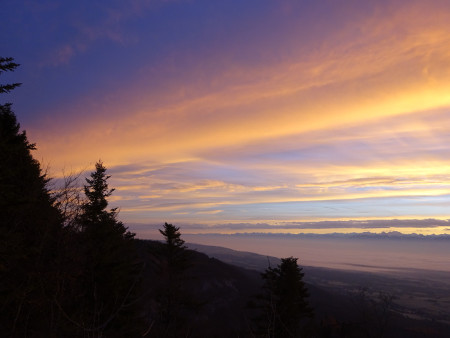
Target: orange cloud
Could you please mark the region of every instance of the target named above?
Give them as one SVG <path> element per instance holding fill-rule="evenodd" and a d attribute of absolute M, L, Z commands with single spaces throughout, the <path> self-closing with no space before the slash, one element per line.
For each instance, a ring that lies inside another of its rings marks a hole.
<path fill-rule="evenodd" d="M 30 131 L 30 138 L 39 144 L 39 156 L 56 168 L 67 166 L 81 167 L 100 158 L 116 172 L 114 176 L 118 194 L 117 201 L 134 201 L 121 209 L 126 213 L 150 211 L 184 214 L 189 210 L 196 214 L 229 217 L 231 212 L 222 206 L 244 206 L 250 204 L 327 201 L 347 201 L 401 197 L 442 196 L 450 194 L 450 168 L 448 142 L 450 95 L 450 14 L 444 2 L 429 3 L 414 1 L 407 4 L 376 3 L 366 12 L 351 9 L 335 28 L 323 21 L 325 33 L 305 39 L 305 27 L 293 21 L 290 31 L 281 31 L 277 37 L 285 44 L 281 50 L 271 50 L 272 40 L 256 42 L 254 52 L 266 55 L 252 65 L 238 59 L 228 59 L 227 49 L 235 46 L 225 46 L 207 59 L 198 54 L 194 65 L 201 74 L 181 68 L 176 79 L 162 80 L 158 89 L 148 80 L 154 71 L 142 64 L 142 74 L 130 88 L 100 96 L 96 93 L 66 113 L 73 116 L 80 107 L 88 111 L 83 119 L 65 125 L 56 123 L 45 129 Z M 189 166 L 190 173 L 183 171 L 183 166 Z M 161 66 L 171 67 L 168 61 Z M 231 167 L 237 171 L 230 175 Z M 132 164 L 140 164 L 127 169 Z"/>

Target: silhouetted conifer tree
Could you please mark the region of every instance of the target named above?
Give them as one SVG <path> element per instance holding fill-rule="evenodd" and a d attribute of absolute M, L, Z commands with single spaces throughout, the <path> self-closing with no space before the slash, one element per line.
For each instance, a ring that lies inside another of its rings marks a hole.
<path fill-rule="evenodd" d="M 187 255 L 186 246 L 184 245 L 185 241 L 181 239 L 181 234 L 179 230 L 180 228 L 166 222 L 163 227 L 163 230 L 159 229 L 159 232 L 163 235 L 165 242 L 165 250 L 167 262 L 170 272 L 174 274 L 178 274 L 182 272 L 186 267 L 187 259 Z"/>
<path fill-rule="evenodd" d="M 58 314 L 53 302 L 58 272 L 55 269 L 59 234 L 61 227 L 61 218 L 47 187 L 48 180 L 42 171 L 39 162 L 32 157 L 31 151 L 36 149 L 34 144 L 28 141 L 25 131 L 20 131 L 20 126 L 11 108 L 11 104 L 2 104 L 0 108 L 0 310 L 0 332 L 6 336 L 42 336 L 44 332 L 49 336 L 54 334 L 58 321 Z M 0 58 L 0 73 L 13 70 L 18 66 L 11 58 Z M 18 84 L 0 85 L 0 93 L 6 93 L 18 86 Z"/>
<path fill-rule="evenodd" d="M 16 63 L 15 63 L 13 58 L 9 57 L 5 58 L 4 57 L 0 57 L 0 75 L 5 72 L 8 71 L 13 71 L 20 65 Z M 15 88 L 21 85 L 21 83 L 15 83 L 11 84 L 0 84 L 0 94 L 3 93 L 8 93 Z"/>
<path fill-rule="evenodd" d="M 142 264 L 138 261 L 134 246 L 134 234 L 129 232 L 122 222 L 117 220 L 117 212 L 115 208 L 108 210 L 108 203 L 107 199 L 115 189 L 109 189 L 107 182 L 110 176 L 106 175 L 106 169 L 101 162 L 97 162 L 95 171 L 86 180 L 84 191 L 87 198 L 81 209 L 81 213 L 77 220 L 80 232 L 77 236 L 80 248 L 73 259 L 79 267 L 73 271 L 79 275 L 72 279 L 72 299 L 76 299 L 76 303 L 71 302 L 61 307 L 67 319 L 85 334 L 95 337 L 106 336 L 123 336 L 131 337 L 139 335 L 140 325 L 140 314 L 136 302 Z"/>
<path fill-rule="evenodd" d="M 305 333 L 303 329 L 306 321 L 312 317 L 313 313 L 307 302 L 308 292 L 303 280 L 303 275 L 302 270 L 297 263 L 297 258 L 289 257 L 281 260 L 281 264 L 274 268 L 269 267 L 262 275 L 263 281 L 263 294 L 257 296 L 256 308 L 260 309 L 260 314 L 255 320 L 256 325 L 255 332 L 258 336 L 265 337 L 304 337 Z"/>
<path fill-rule="evenodd" d="M 189 262 L 189 254 L 180 233 L 179 228 L 166 222 L 160 231 L 164 238 L 164 242 L 160 258 L 160 269 L 161 283 L 159 287 L 159 294 L 157 298 L 158 304 L 158 313 L 157 324 L 154 331 L 158 335 L 162 337 L 175 337 L 187 335 L 188 329 L 188 324 L 186 321 L 186 315 L 194 306 L 194 302 L 185 286 L 186 277 L 185 273 Z"/>

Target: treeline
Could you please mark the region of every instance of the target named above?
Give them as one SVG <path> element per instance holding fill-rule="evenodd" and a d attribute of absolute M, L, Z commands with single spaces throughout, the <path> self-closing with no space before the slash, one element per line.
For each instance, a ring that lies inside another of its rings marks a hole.
<path fill-rule="evenodd" d="M 1 104 L 0 109 L 0 331 L 4 337 L 159 337 L 202 336 L 201 332 L 190 332 L 189 322 L 206 302 L 195 297 L 187 287 L 186 273 L 192 266 L 191 252 L 185 247 L 178 227 L 165 223 L 160 231 L 164 242 L 159 245 L 148 245 L 138 240 L 117 217 L 117 210 L 108 207 L 108 198 L 115 190 L 109 188 L 105 165 L 100 160 L 86 181 L 81 195 L 70 176 L 60 190 L 51 189 L 49 179 L 31 153 L 36 148 L 22 131 L 10 104 Z M 283 259 L 280 266 L 268 269 L 263 276 L 263 290 L 250 302 L 249 311 L 253 316 L 247 332 L 253 336 L 276 337 L 299 337 L 312 311 L 305 300 L 308 295 L 302 279 L 303 275 L 294 258 Z M 18 65 L 10 58 L 0 58 L 0 73 L 14 70 Z M 7 93 L 21 84 L 1 85 L 0 93 Z"/>
<path fill-rule="evenodd" d="M 23 337 L 50 336 L 58 337 L 67 336 L 100 336 L 104 333 L 114 332 L 118 335 L 126 333 L 133 335 L 133 329 L 138 329 L 139 310 L 137 306 L 139 274 L 143 264 L 137 258 L 132 235 L 118 219 L 115 209 L 108 210 L 107 198 L 113 191 L 108 189 L 104 166 L 99 162 L 84 188 L 86 199 L 80 206 L 80 212 L 69 222 L 60 208 L 61 204 L 48 188 L 48 179 L 30 152 L 36 147 L 28 141 L 26 134 L 21 132 L 10 104 L 0 106 L 0 284 L 1 310 L 0 329 L 2 335 Z"/>

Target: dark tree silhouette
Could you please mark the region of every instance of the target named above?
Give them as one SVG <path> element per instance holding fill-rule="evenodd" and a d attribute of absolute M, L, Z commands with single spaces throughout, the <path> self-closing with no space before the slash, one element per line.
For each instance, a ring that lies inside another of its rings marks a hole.
<path fill-rule="evenodd" d="M 58 196 L 50 192 L 49 180 L 31 153 L 37 147 L 28 141 L 25 131 L 21 131 L 10 103 L 0 105 L 0 312 L 0 331 L 2 336 L 15 337 L 125 336 L 129 337 L 138 336 L 142 331 L 137 295 L 143 263 L 137 259 L 134 246 L 134 236 L 117 218 L 117 209 L 108 210 L 107 199 L 114 190 L 108 188 L 106 170 L 101 162 L 96 164 L 96 170 L 87 180 L 84 189 L 86 201 L 72 210 L 72 204 L 80 201 L 77 190 L 69 179 L 67 188 L 76 191 L 66 191 L 66 204 L 61 208 L 61 199 L 55 200 Z M 13 70 L 18 66 L 11 58 L 0 58 L 0 73 Z M 5 94 L 21 84 L 14 83 L 0 86 L 0 93 Z"/>
<path fill-rule="evenodd" d="M 85 201 L 85 199 L 82 195 L 83 190 L 79 182 L 79 180 L 83 172 L 81 170 L 80 172 L 67 174 L 63 172 L 63 179 L 59 185 L 55 185 L 52 193 L 55 200 L 55 206 L 59 209 L 63 219 L 63 224 L 69 231 L 79 231 L 77 220 L 81 213 L 81 208 Z"/>
<path fill-rule="evenodd" d="M 185 273 L 189 264 L 189 253 L 181 237 L 180 228 L 166 222 L 160 232 L 164 238 L 164 242 L 160 256 L 160 262 L 159 266 L 161 282 L 158 288 L 159 290 L 157 298 L 158 306 L 158 311 L 155 330 L 154 331 L 158 336 L 167 337 L 174 337 L 183 336 L 187 334 L 186 312 L 189 312 L 194 307 L 194 303 L 185 287 L 186 277 Z"/>
<path fill-rule="evenodd" d="M 0 108 L 0 298 L 1 317 L 0 322 L 0 332 L 7 336 L 31 336 L 53 331 L 58 320 L 53 301 L 56 277 L 55 264 L 61 220 L 60 215 L 48 190 L 48 180 L 42 171 L 39 162 L 32 157 L 31 151 L 36 149 L 35 145 L 28 141 L 25 131 L 20 131 L 20 126 L 11 108 L 11 104 L 2 104 Z M 10 58 L 0 58 L 0 72 L 14 70 L 18 65 Z M 7 93 L 20 84 L 0 85 L 0 93 Z"/>
<path fill-rule="evenodd" d="M 186 263 L 186 246 L 184 245 L 185 241 L 181 239 L 181 234 L 179 230 L 180 228 L 166 222 L 163 227 L 163 229 L 158 231 L 163 235 L 165 242 L 165 247 L 167 263 L 170 271 L 171 272 L 176 274 L 184 270 Z"/>
<path fill-rule="evenodd" d="M 5 58 L 4 57 L 0 57 L 0 75 L 4 72 L 9 71 L 13 71 L 20 65 L 16 63 L 15 63 L 13 58 L 9 57 Z M 8 93 L 15 88 L 21 85 L 21 83 L 15 83 L 11 84 L 6 84 L 4 85 L 0 84 L 0 94 L 3 93 Z"/>
<path fill-rule="evenodd" d="M 281 259 L 281 264 L 274 268 L 269 267 L 262 275 L 263 281 L 263 294 L 257 296 L 257 302 L 256 306 L 260 311 L 260 315 L 255 319 L 256 325 L 255 333 L 264 337 L 299 337 L 303 336 L 305 323 L 312 317 L 313 313 L 307 302 L 308 292 L 303 280 L 303 275 L 302 270 L 297 263 L 297 258 L 290 257 Z"/>
<path fill-rule="evenodd" d="M 96 170 L 87 178 L 84 190 L 87 199 L 81 208 L 81 212 L 77 220 L 80 231 L 77 236 L 79 249 L 69 253 L 78 268 L 70 270 L 76 274 L 70 277 L 72 294 L 67 304 L 61 304 L 61 310 L 68 321 L 85 334 L 96 337 L 114 334 L 118 336 L 135 336 L 140 328 L 139 312 L 136 301 L 139 281 L 142 264 L 138 261 L 134 246 L 134 234 L 129 232 L 122 222 L 117 220 L 117 212 L 115 208 L 108 210 L 108 203 L 107 199 L 115 189 L 109 189 L 107 181 L 110 176 L 106 175 L 106 169 L 100 161 L 95 166 Z"/>

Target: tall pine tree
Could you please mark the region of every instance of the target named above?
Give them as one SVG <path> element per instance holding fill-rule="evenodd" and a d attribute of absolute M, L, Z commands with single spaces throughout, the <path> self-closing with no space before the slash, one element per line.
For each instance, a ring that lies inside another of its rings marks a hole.
<path fill-rule="evenodd" d="M 125 336 L 132 337 L 138 335 L 139 328 L 139 312 L 136 301 L 140 277 L 140 267 L 134 247 L 134 234 L 130 233 L 121 221 L 117 221 L 117 209 L 108 209 L 108 198 L 115 189 L 109 189 L 107 181 L 110 176 L 106 175 L 106 169 L 101 161 L 95 165 L 96 170 L 87 178 L 84 190 L 86 197 L 86 201 L 82 206 L 81 213 L 77 220 L 80 231 L 78 237 L 81 252 L 76 254 L 83 259 L 79 263 L 79 275 L 73 288 L 77 290 L 74 295 L 77 299 L 77 305 L 72 304 L 64 311 L 68 319 L 72 322 L 82 331 L 95 337 L 106 336 Z"/>
<path fill-rule="evenodd" d="M 159 232 L 163 235 L 165 243 L 164 248 L 165 254 L 165 258 L 167 261 L 168 268 L 171 274 L 177 274 L 181 273 L 185 270 L 187 263 L 187 255 L 186 246 L 184 245 L 185 241 L 181 237 L 180 228 L 166 222 L 164 223 L 163 229 L 159 229 Z"/>
<path fill-rule="evenodd" d="M 0 306 L 2 315 L 0 319 L 0 332 L 7 336 L 38 336 L 45 332 L 50 336 L 56 328 L 58 316 L 53 302 L 57 275 L 55 264 L 59 233 L 61 229 L 61 218 L 47 187 L 48 181 L 39 164 L 32 156 L 31 152 L 37 148 L 28 141 L 25 131 L 20 131 L 20 125 L 9 103 L 0 105 Z M 14 70 L 18 65 L 10 58 L 0 58 L 0 73 Z M 7 93 L 20 84 L 0 85 L 0 93 Z"/>
<path fill-rule="evenodd" d="M 255 319 L 255 332 L 258 336 L 275 338 L 278 337 L 305 337 L 304 327 L 306 322 L 314 315 L 312 309 L 308 304 L 307 299 L 309 295 L 303 280 L 304 273 L 297 263 L 297 258 L 290 257 L 281 259 L 281 263 L 275 268 L 270 267 L 262 274 L 263 282 L 263 294 L 259 295 L 256 307 L 260 310 L 260 316 Z"/>
<path fill-rule="evenodd" d="M 188 277 L 187 272 L 190 264 L 189 260 L 190 256 L 189 252 L 184 244 L 185 242 L 181 237 L 180 228 L 171 224 L 166 222 L 159 231 L 164 238 L 159 255 L 159 273 L 160 279 L 157 288 L 157 310 L 155 324 L 153 328 L 152 333 L 160 337 L 179 337 L 188 335 L 189 329 L 189 324 L 186 314 L 196 310 L 197 305 L 186 286 Z"/>

